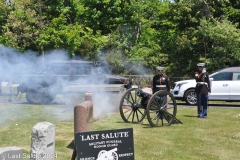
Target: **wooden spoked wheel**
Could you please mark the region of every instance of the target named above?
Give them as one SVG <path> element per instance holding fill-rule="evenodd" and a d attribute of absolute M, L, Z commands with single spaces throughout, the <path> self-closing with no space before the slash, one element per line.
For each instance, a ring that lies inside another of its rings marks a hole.
<path fill-rule="evenodd" d="M 177 107 L 175 99 L 171 93 L 167 91 L 158 91 L 152 95 L 148 102 L 146 112 L 147 110 L 147 118 L 149 122 L 149 123 L 152 127 L 156 127 L 167 126 L 171 125 L 174 120 L 176 116 L 177 111 Z"/>
<path fill-rule="evenodd" d="M 127 90 L 122 97 L 120 101 L 120 107 L 119 105 L 120 114 L 125 123 L 138 123 L 142 121 L 145 118 L 146 114 L 146 106 L 144 107 L 141 103 L 141 97 L 137 96 L 137 91 L 140 89 L 136 88 L 132 88 L 128 90 Z"/>

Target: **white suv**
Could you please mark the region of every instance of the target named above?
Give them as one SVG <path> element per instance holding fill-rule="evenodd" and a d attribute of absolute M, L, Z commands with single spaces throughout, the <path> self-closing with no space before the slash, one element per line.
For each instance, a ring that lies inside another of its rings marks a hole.
<path fill-rule="evenodd" d="M 209 100 L 224 101 L 240 101 L 240 67 L 232 67 L 228 68 L 222 69 L 214 73 L 210 75 L 209 75 L 211 82 L 211 92 L 209 95 Z M 182 100 L 186 102 L 187 104 L 192 105 L 196 105 L 197 102 L 195 90 L 196 83 L 195 79 L 189 79 L 191 80 L 187 80 L 179 81 L 175 82 L 172 90 L 171 91 L 176 100 Z"/>

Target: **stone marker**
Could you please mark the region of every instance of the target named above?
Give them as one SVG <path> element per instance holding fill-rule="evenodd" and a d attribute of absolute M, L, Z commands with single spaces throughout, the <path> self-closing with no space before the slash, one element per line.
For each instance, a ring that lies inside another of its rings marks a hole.
<path fill-rule="evenodd" d="M 32 129 L 31 148 L 31 160 L 52 160 L 55 158 L 57 158 L 57 156 L 55 153 L 55 131 L 56 127 L 52 123 L 46 122 L 39 122 L 41 123 L 37 123 Z"/>
<path fill-rule="evenodd" d="M 10 147 L 0 148 L 0 160 L 23 160 L 23 154 L 22 149 L 14 146 L 12 147 Z"/>

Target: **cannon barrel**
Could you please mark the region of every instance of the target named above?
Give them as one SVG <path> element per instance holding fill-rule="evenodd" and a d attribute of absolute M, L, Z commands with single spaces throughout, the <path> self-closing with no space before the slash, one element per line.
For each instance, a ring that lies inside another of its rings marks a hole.
<path fill-rule="evenodd" d="M 149 98 L 153 95 L 151 94 L 150 94 L 141 90 L 138 90 L 137 92 L 137 96 L 144 98 Z"/>

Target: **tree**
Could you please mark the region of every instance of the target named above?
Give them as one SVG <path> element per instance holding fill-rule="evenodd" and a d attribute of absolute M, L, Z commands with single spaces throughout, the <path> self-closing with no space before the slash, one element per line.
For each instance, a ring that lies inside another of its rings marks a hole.
<path fill-rule="evenodd" d="M 170 69 L 170 75 L 179 76 L 192 76 L 192 71 L 196 68 L 196 64 L 200 62 L 206 62 L 208 66 L 210 72 L 225 66 L 225 62 L 221 62 L 222 65 L 215 65 L 221 61 L 216 58 L 209 57 L 210 55 L 212 56 L 228 58 L 232 57 L 232 61 L 227 64 L 231 66 L 238 65 L 236 56 L 233 57 L 233 55 L 237 55 L 237 50 L 239 50 L 238 43 L 238 39 L 230 38 L 234 41 L 232 43 L 235 48 L 235 50 L 229 48 L 230 46 L 229 42 L 223 43 L 218 42 L 218 48 L 215 43 L 214 49 L 210 47 L 213 42 L 214 38 L 213 37 L 221 35 L 222 36 L 227 37 L 222 34 L 228 35 L 231 37 L 228 33 L 229 31 L 223 29 L 224 23 L 227 30 L 227 28 L 226 21 L 230 20 L 230 15 L 231 11 L 233 11 L 230 4 L 225 0 L 220 1 L 214 0 L 213 1 L 203 0 L 194 1 L 190 0 L 185 0 L 175 3 L 171 4 L 170 9 L 169 17 L 169 21 L 171 21 L 175 24 L 177 29 L 175 33 L 175 39 L 174 36 L 169 44 L 170 52 L 172 53 L 168 52 Z M 214 31 L 210 32 L 208 27 L 214 27 L 209 23 L 216 21 L 217 26 L 220 27 L 219 30 L 215 28 Z M 238 30 L 235 25 L 231 24 L 229 30 L 235 34 L 237 35 Z M 208 33 L 214 35 L 211 39 L 204 33 L 207 29 Z M 203 20 L 209 22 L 203 30 L 202 26 L 206 23 L 203 24 Z M 228 49 L 224 50 L 225 54 L 223 54 L 223 50 L 227 47 Z M 200 32 L 198 28 L 200 26 L 201 30 Z M 220 52 L 219 55 L 215 53 Z M 203 34 L 198 34 L 201 32 Z M 213 52 L 216 54 L 211 53 Z M 221 39 L 217 38 L 219 40 Z"/>
<path fill-rule="evenodd" d="M 81 3 L 83 5 L 84 9 L 79 18 L 80 18 L 82 24 L 86 25 L 88 27 L 92 28 L 94 33 L 98 32 L 99 31 L 104 35 L 108 34 L 115 30 L 116 30 L 117 26 L 123 22 L 123 15 L 125 14 L 124 9 L 125 5 L 129 5 L 128 1 L 118 0 L 107 0 L 103 1 L 87 0 L 82 0 Z"/>
<path fill-rule="evenodd" d="M 229 0 L 233 7 L 239 9 L 240 9 L 240 0 Z"/>
<path fill-rule="evenodd" d="M 99 34 L 93 34 L 93 32 L 91 28 L 89 28 L 85 27 L 78 23 L 72 24 L 68 24 L 68 21 L 66 16 L 64 15 L 69 13 L 69 8 L 66 8 L 64 12 L 57 18 L 55 18 L 52 20 L 50 25 L 42 31 L 41 35 L 37 38 L 37 43 L 42 46 L 47 50 L 56 49 L 63 49 L 68 51 L 70 57 L 71 56 L 77 56 L 84 57 L 87 59 L 96 59 L 96 56 L 94 54 L 102 43 L 106 41 L 107 39 Z"/>
<path fill-rule="evenodd" d="M 164 40 L 160 36 L 162 33 L 162 28 L 159 28 L 158 23 L 163 23 L 162 26 L 169 22 L 163 17 L 169 7 L 169 1 L 163 2 L 157 0 L 153 1 L 127 1 L 131 5 L 126 5 L 123 8 L 125 15 L 120 16 L 124 17 L 122 23 L 118 25 L 117 30 L 110 35 L 110 39 L 112 38 L 107 45 L 104 46 L 104 52 L 110 52 L 117 49 L 116 53 L 124 55 L 122 61 L 127 69 L 127 72 L 132 73 L 143 73 L 142 66 L 146 67 L 146 73 L 150 75 L 157 65 L 166 65 L 168 60 L 168 55 L 162 52 L 161 44 Z M 132 65 L 129 67 L 129 63 Z"/>
<path fill-rule="evenodd" d="M 10 7 L 8 3 L 7 4 L 6 0 L 0 0 L 0 26 L 4 26 L 7 22 L 7 16 L 9 15 L 10 11 Z M 0 31 L 0 35 L 4 34 L 3 33 L 1 29 Z"/>
<path fill-rule="evenodd" d="M 236 28 L 237 27 L 230 22 L 226 20 L 222 21 L 210 21 L 202 20 L 197 32 L 196 32 L 198 39 L 201 43 L 202 47 L 204 51 L 200 58 L 202 57 L 208 65 L 210 70 L 216 70 L 222 68 L 240 65 L 240 30 Z"/>

